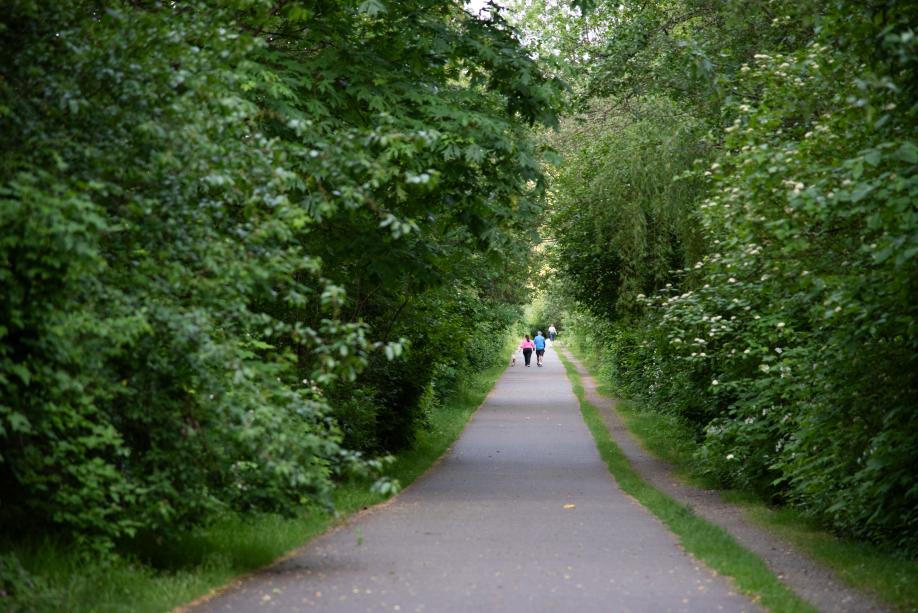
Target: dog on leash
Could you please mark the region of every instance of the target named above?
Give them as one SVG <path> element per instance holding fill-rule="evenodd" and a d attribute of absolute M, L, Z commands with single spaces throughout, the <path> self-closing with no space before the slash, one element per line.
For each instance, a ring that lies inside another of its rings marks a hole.
<path fill-rule="evenodd" d="M 511 355 L 510 366 L 513 367 L 515 366 L 516 360 L 516 355 L 515 353 Z"/>

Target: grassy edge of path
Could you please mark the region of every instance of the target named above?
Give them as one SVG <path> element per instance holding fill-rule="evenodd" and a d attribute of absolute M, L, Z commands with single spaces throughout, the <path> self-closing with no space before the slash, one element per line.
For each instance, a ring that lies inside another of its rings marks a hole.
<path fill-rule="evenodd" d="M 557 351 L 580 404 L 581 412 L 593 436 L 600 455 L 621 488 L 660 519 L 678 538 L 684 549 L 719 574 L 732 578 L 738 589 L 769 610 L 787 612 L 814 612 L 814 608 L 804 601 L 778 580 L 761 559 L 741 546 L 724 530 L 698 516 L 690 509 L 661 492 L 645 481 L 635 472 L 627 458 L 613 441 L 596 407 L 585 400 L 584 391 L 579 375 L 569 360 Z"/>
<path fill-rule="evenodd" d="M 752 494 L 734 490 L 720 490 L 723 499 L 742 507 L 748 520 L 790 542 L 802 552 L 835 572 L 840 579 L 852 587 L 874 595 L 879 600 L 899 611 L 918 612 L 918 560 L 908 560 L 873 544 L 840 538 L 816 526 L 800 512 L 790 508 L 775 508 Z M 620 398 L 617 408 L 626 425 L 645 450 L 677 467 L 677 475 L 689 484 L 709 489 L 719 486 L 678 467 L 692 466 L 694 446 L 689 442 L 690 435 L 686 427 L 677 419 L 672 416 L 643 411 L 636 402 Z M 586 367 L 589 372 L 596 373 L 599 369 L 598 357 L 572 341 L 565 345 Z M 597 390 L 601 395 L 616 396 L 615 391 L 608 383 L 597 379 Z"/>
<path fill-rule="evenodd" d="M 227 516 L 186 535 L 146 545 L 134 554 L 147 563 L 124 558 L 102 563 L 88 561 L 69 548 L 53 541 L 17 546 L 12 549 L 26 572 L 9 574 L 21 583 L 12 587 L 28 596 L 3 605 L 13 607 L 8 611 L 132 611 L 150 613 L 172 610 L 201 597 L 241 576 L 267 566 L 358 511 L 384 501 L 389 497 L 370 492 L 366 483 L 346 483 L 337 489 L 334 500 L 340 517 L 334 518 L 318 508 L 305 509 L 298 517 L 286 518 L 275 515 L 245 516 Z M 430 428 L 419 432 L 414 447 L 395 456 L 395 461 L 387 472 L 405 487 L 430 468 L 459 436 L 472 415 L 482 403 L 506 367 L 501 358 L 494 366 L 464 379 L 449 399 L 431 417 Z M 509 342 L 501 356 L 510 354 Z"/>

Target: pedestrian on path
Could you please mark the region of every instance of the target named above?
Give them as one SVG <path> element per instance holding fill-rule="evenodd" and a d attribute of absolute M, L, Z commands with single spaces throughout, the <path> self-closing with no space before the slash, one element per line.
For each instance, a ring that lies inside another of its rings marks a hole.
<path fill-rule="evenodd" d="M 537 366 L 541 367 L 543 365 L 545 349 L 546 345 L 546 340 L 542 333 L 541 329 L 534 338 L 533 341 L 537 358 Z"/>
<path fill-rule="evenodd" d="M 533 350 L 535 349 L 535 344 L 530 338 L 528 334 L 524 336 L 524 339 L 519 347 L 522 349 L 526 368 L 530 366 L 530 362 Z"/>
<path fill-rule="evenodd" d="M 548 332 L 549 338 L 552 342 L 553 343 L 557 334 L 557 331 L 553 323 L 548 328 Z"/>

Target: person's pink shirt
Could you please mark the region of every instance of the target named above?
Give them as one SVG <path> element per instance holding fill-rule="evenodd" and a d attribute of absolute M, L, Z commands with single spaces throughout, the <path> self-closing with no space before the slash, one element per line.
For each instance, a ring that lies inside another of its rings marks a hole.
<path fill-rule="evenodd" d="M 520 349 L 525 349 L 527 348 L 532 349 L 536 348 L 534 342 L 530 340 L 525 342 L 525 340 L 519 345 Z"/>

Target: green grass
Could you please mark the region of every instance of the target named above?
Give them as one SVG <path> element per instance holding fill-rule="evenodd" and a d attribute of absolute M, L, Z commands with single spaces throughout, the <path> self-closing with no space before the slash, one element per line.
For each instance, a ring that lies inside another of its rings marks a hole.
<path fill-rule="evenodd" d="M 637 404 L 628 400 L 619 400 L 616 407 L 629 430 L 637 436 L 642 447 L 654 455 L 670 463 L 680 472 L 680 476 L 691 476 L 690 469 L 694 464 L 693 454 L 697 446 L 692 439 L 691 429 L 683 420 L 676 416 L 641 411 Z"/>
<path fill-rule="evenodd" d="M 105 563 L 88 562 L 75 551 L 52 541 L 31 545 L 19 544 L 11 549 L 31 577 L 23 576 L 15 605 L 0 598 L 0 608 L 9 611 L 41 611 L 156 612 L 167 611 L 197 598 L 247 572 L 263 567 L 327 529 L 338 520 L 318 509 L 305 509 L 298 518 L 285 518 L 274 515 L 225 517 L 191 533 L 160 541 L 136 544 L 130 556 Z M 388 472 L 405 487 L 427 470 L 460 434 L 472 413 L 476 410 L 505 368 L 502 361 L 495 366 L 463 381 L 458 390 L 431 418 L 430 428 L 420 432 L 413 448 L 398 455 Z M 383 496 L 369 492 L 366 483 L 347 483 L 338 488 L 335 495 L 337 510 L 344 516 L 384 500 Z M 0 565 L 0 592 L 5 589 L 2 583 L 7 574 Z"/>
<path fill-rule="evenodd" d="M 600 454 L 621 488 L 654 514 L 675 533 L 686 550 L 718 573 L 732 578 L 739 590 L 752 596 L 769 610 L 787 612 L 815 610 L 780 582 L 760 558 L 739 545 L 730 535 L 717 526 L 699 517 L 692 511 L 661 492 L 642 479 L 634 470 L 628 460 L 611 438 L 597 408 L 586 401 L 580 377 L 571 362 L 559 353 L 580 404 L 581 412 L 594 438 Z"/>
<path fill-rule="evenodd" d="M 747 518 L 793 544 L 801 551 L 834 571 L 844 581 L 853 587 L 875 595 L 898 611 L 918 611 L 918 561 L 904 559 L 894 552 L 866 543 L 841 539 L 820 529 L 801 513 L 793 509 L 772 507 L 751 492 L 721 491 L 724 500 L 743 506 Z M 709 489 L 716 486 L 693 472 L 695 465 L 693 454 L 697 447 L 690 430 L 678 417 L 642 410 L 637 403 L 619 399 L 617 409 L 631 432 L 636 435 L 643 447 L 654 455 L 673 464 L 682 478 L 692 484 Z M 598 358 L 575 344 L 569 347 L 590 372 L 599 372 Z M 615 391 L 609 383 L 597 387 L 600 394 L 615 395 Z"/>
<path fill-rule="evenodd" d="M 247 571 L 267 564 L 286 551 L 327 527 L 332 519 L 315 508 L 294 519 L 270 515 L 246 518 L 233 516 L 222 518 L 207 527 L 157 544 L 149 543 L 131 554 L 151 558 L 146 564 L 123 558 L 108 562 L 88 562 L 75 552 L 51 540 L 29 549 L 21 545 L 14 550 L 23 565 L 35 578 L 37 583 L 31 591 L 20 595 L 11 610 L 36 611 L 166 611 L 195 598 Z"/>

